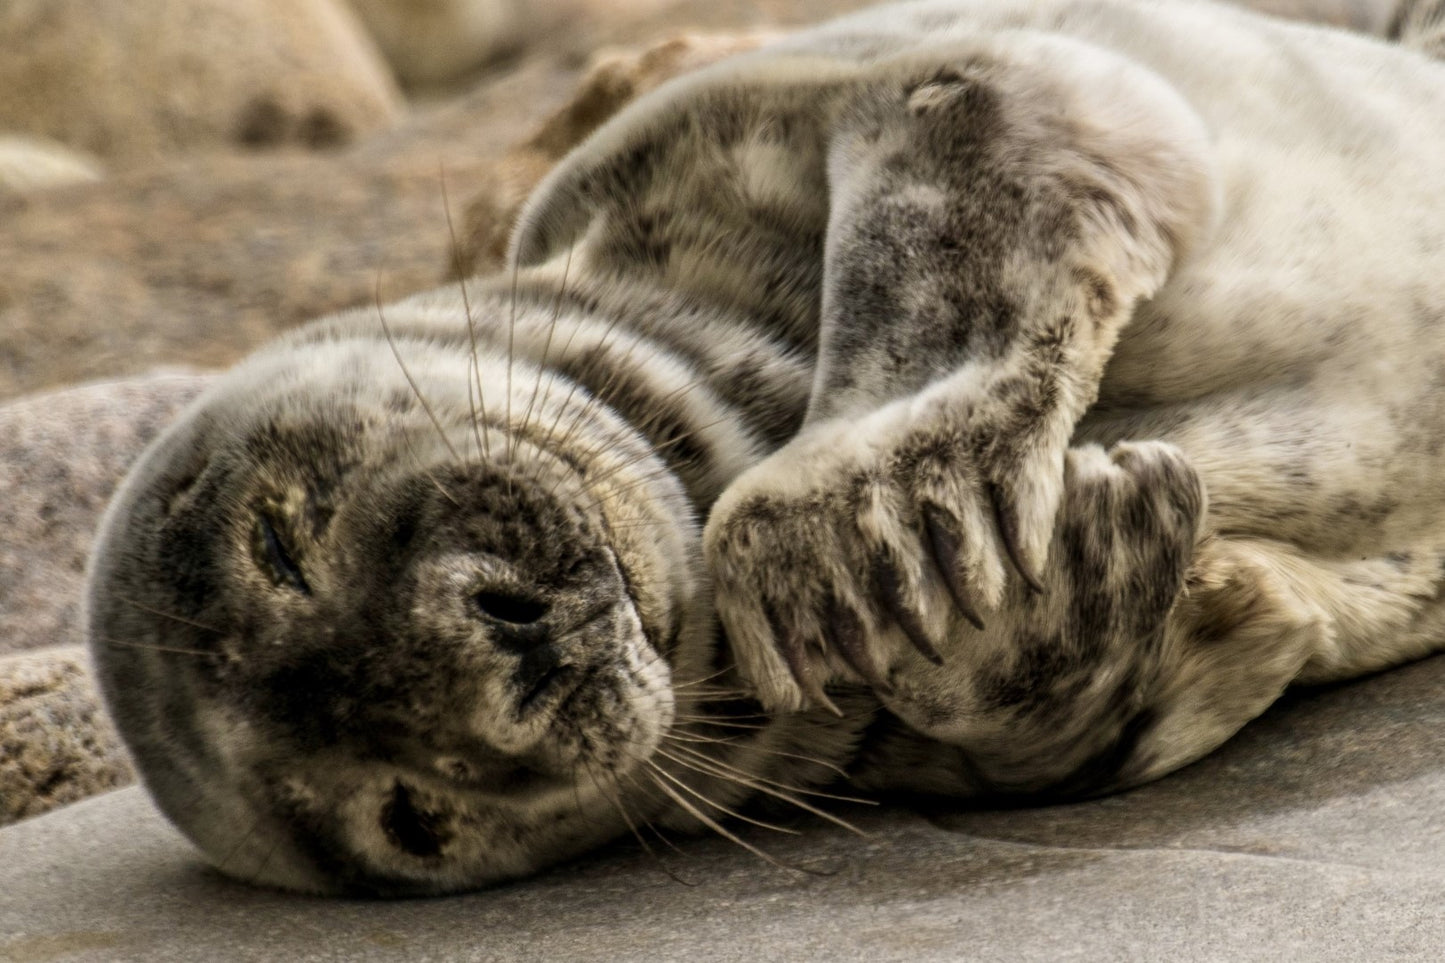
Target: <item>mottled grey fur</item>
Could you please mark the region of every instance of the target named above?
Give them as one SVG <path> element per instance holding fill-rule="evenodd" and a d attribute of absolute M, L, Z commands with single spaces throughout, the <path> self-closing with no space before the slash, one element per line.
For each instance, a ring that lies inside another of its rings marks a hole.
<path fill-rule="evenodd" d="M 228 873 L 292 888 L 396 894 L 453 890 L 528 873 L 648 821 L 689 829 L 717 823 L 744 801 L 846 778 L 866 789 L 1025 798 L 1103 793 L 1159 776 L 1214 749 L 1294 682 L 1343 678 L 1427 654 L 1445 639 L 1440 473 L 1445 461 L 1445 280 L 1436 268 L 1445 245 L 1445 67 L 1407 49 L 1200 3 L 956 0 L 866 12 L 669 84 L 621 113 L 558 167 L 529 202 L 514 241 L 515 272 L 388 306 L 322 321 L 247 360 L 150 449 L 111 507 L 93 566 L 89 613 L 101 683 L 150 789 L 166 812 Z M 1407 46 L 1430 19 L 1405 15 L 1398 32 Z"/>

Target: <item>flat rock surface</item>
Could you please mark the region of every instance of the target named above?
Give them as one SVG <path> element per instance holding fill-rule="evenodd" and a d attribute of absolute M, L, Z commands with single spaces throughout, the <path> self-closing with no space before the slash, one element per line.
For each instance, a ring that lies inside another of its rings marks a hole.
<path fill-rule="evenodd" d="M 893 807 L 847 811 L 868 839 L 810 821 L 799 837 L 748 836 L 783 860 L 828 875 L 812 875 L 771 867 L 717 839 L 683 840 L 661 860 L 683 885 L 629 843 L 524 883 L 458 897 L 389 903 L 306 898 L 248 888 L 207 869 L 135 788 L 113 793 L 0 831 L 0 960 L 537 960 L 773 960 L 1160 960 L 1439 961 L 1445 942 L 1445 706 L 1445 659 L 1438 658 L 1356 684 L 1292 697 L 1204 762 L 1136 792 L 1084 804 L 1002 812 L 921 812 Z"/>

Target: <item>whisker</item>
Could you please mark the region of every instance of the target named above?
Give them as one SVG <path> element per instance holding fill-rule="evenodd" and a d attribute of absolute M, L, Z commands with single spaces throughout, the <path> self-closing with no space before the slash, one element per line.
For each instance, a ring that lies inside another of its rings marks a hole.
<path fill-rule="evenodd" d="M 701 714 L 691 714 L 677 713 L 676 718 L 681 721 L 704 723 L 724 728 L 752 731 L 759 731 L 771 728 L 772 723 L 748 723 L 716 718 Z"/>
<path fill-rule="evenodd" d="M 657 773 L 706 805 L 731 817 L 761 828 L 796 836 L 801 834 L 799 830 L 781 826 L 747 816 L 731 808 L 708 797 L 671 774 L 661 767 L 654 764 L 654 768 Z M 705 775 L 715 775 L 699 768 L 678 757 L 674 756 L 659 748 L 656 752 L 682 766 Z"/>
<path fill-rule="evenodd" d="M 630 459 L 610 469 L 604 474 L 587 479 L 590 484 L 598 484 L 629 468 L 646 460 L 651 455 L 655 455 L 683 442 L 700 433 L 731 420 L 725 417 L 696 427 L 665 442 L 653 445 L 649 454 Z M 669 465 L 668 471 L 672 471 Z"/>
<path fill-rule="evenodd" d="M 607 490 L 606 494 L 612 498 L 629 493 L 641 487 L 654 484 L 660 479 L 675 475 L 673 469 L 664 463 L 637 476 L 623 485 L 613 487 Z M 597 482 L 606 480 L 617 473 L 611 472 L 596 479 L 585 479 L 589 489 Z"/>
<path fill-rule="evenodd" d="M 466 317 L 471 351 L 468 373 L 468 401 L 471 412 L 473 430 L 479 449 L 490 461 L 491 455 L 485 403 L 481 382 L 474 316 L 464 275 L 461 254 L 450 207 L 444 167 L 439 162 L 438 169 L 444 212 L 450 240 L 452 258 Z M 480 431 L 476 403 L 481 407 Z M 475 402 L 472 394 L 475 386 Z"/>
<path fill-rule="evenodd" d="M 620 794 L 609 791 L 598 778 L 591 766 L 585 768 L 596 789 L 614 808 L 627 826 L 631 834 L 641 847 L 655 862 L 658 867 L 675 882 L 691 888 L 701 884 L 681 877 L 668 866 L 660 854 L 655 851 L 638 829 L 627 811 Z M 681 851 L 654 826 L 644 818 L 643 824 L 649 829 L 665 844 L 681 855 Z"/>
<path fill-rule="evenodd" d="M 877 805 L 876 801 L 787 785 L 765 777 L 750 773 L 695 750 L 682 746 L 675 746 L 677 750 L 685 753 L 704 764 L 732 772 L 739 783 L 792 804 L 839 826 L 864 838 L 869 838 L 868 834 L 839 817 L 795 797 L 792 792 L 815 797 L 856 804 Z"/>
<path fill-rule="evenodd" d="M 514 252 L 512 260 L 512 271 L 510 301 L 510 313 L 508 335 L 508 348 L 506 372 L 506 455 L 509 465 L 513 458 L 512 403 L 513 370 L 515 351 L 515 336 L 518 301 L 518 286 L 520 267 L 520 260 Z M 511 491 L 511 476 L 508 472 L 507 479 L 509 496 Z"/>
<path fill-rule="evenodd" d="M 137 609 L 162 618 L 218 635 L 225 634 L 220 630 L 215 628 L 185 617 L 146 605 L 126 596 L 115 596 L 125 603 Z"/>
<path fill-rule="evenodd" d="M 385 319 L 381 303 L 381 275 L 378 271 L 375 291 L 377 315 L 391 350 L 414 394 L 425 410 L 443 443 L 454 458 L 459 462 L 463 461 L 445 432 L 432 406 L 421 392 L 410 371 L 402 358 L 390 328 Z"/>
<path fill-rule="evenodd" d="M 98 637 L 110 647 L 135 649 L 202 657 L 219 655 L 218 653 L 197 649 L 132 642 L 108 637 Z"/>
<path fill-rule="evenodd" d="M 252 821 L 250 827 L 228 851 L 225 855 L 217 864 L 217 868 L 224 873 L 232 859 L 241 851 L 260 827 L 262 820 L 258 817 Z"/>
<path fill-rule="evenodd" d="M 253 873 L 253 879 L 259 880 L 263 878 L 265 869 L 279 849 L 283 841 L 283 837 L 278 833 Z"/>
<path fill-rule="evenodd" d="M 679 856 L 686 858 L 688 854 L 668 837 L 661 829 L 649 821 L 644 820 L 644 826 L 653 832 L 657 839 Z M 647 796 L 646 787 L 641 785 L 631 773 L 621 773 L 621 777 L 626 779 L 628 784 L 642 796 Z"/>
<path fill-rule="evenodd" d="M 652 777 L 656 787 L 681 808 L 713 831 L 776 868 L 813 873 L 816 872 L 789 865 L 730 831 L 715 819 L 709 816 L 688 800 L 654 775 Z M 650 769 L 655 773 L 661 770 L 654 764 L 650 764 Z"/>
<path fill-rule="evenodd" d="M 736 665 L 728 665 L 704 676 L 689 680 L 676 682 L 674 684 L 674 688 L 686 688 L 703 685 L 713 680 L 723 676 L 737 671 Z"/>
<path fill-rule="evenodd" d="M 641 339 L 635 337 L 620 359 L 615 359 L 611 369 L 601 385 L 588 388 L 591 396 L 586 404 L 576 413 L 559 443 L 563 445 L 570 443 L 575 431 L 579 429 L 586 416 L 597 407 L 608 403 L 605 398 L 615 385 L 623 370 L 623 363 L 630 362 L 635 366 L 629 374 L 643 370 L 641 360 L 632 359 L 632 353 L 645 342 Z M 607 345 L 607 339 L 619 329 L 623 316 L 619 313 L 608 325 L 599 341 L 591 350 L 597 354 L 601 354 L 605 348 L 610 351 L 611 347 Z"/>
<path fill-rule="evenodd" d="M 529 423 L 541 385 L 557 324 L 560 317 L 561 308 L 571 267 L 575 242 L 568 247 L 561 280 L 554 303 L 552 315 L 550 320 L 533 391 L 523 416 L 521 427 L 516 430 L 523 431 Z"/>
<path fill-rule="evenodd" d="M 673 731 L 664 738 L 664 742 L 673 740 L 700 745 L 716 745 L 763 753 L 767 755 L 797 760 L 822 767 L 835 773 L 839 778 L 846 779 L 848 775 L 844 769 L 828 760 L 753 743 L 739 742 L 742 736 L 730 736 L 726 738 L 714 737 L 693 733 L 683 735 Z M 797 791 L 826 798 L 835 798 L 841 801 L 847 800 L 851 797 L 835 796 L 822 791 L 797 789 Z"/>
<path fill-rule="evenodd" d="M 412 461 L 438 491 L 450 502 L 459 509 L 460 504 L 455 497 L 440 481 L 430 469 L 423 462 L 416 450 L 409 433 L 403 431 L 401 435 L 403 442 Z"/>

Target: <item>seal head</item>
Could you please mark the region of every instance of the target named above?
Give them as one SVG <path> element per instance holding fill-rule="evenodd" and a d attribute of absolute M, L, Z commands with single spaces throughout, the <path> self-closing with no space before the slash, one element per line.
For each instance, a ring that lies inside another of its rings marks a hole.
<path fill-rule="evenodd" d="M 501 368 L 424 340 L 402 341 L 398 359 L 376 338 L 326 338 L 270 349 L 230 373 L 147 451 L 112 503 L 92 565 L 88 615 L 102 690 L 158 805 L 225 871 L 254 881 L 310 891 L 395 895 L 456 890 L 523 874 L 594 845 L 623 828 L 613 802 L 620 780 L 654 750 L 674 720 L 673 674 L 683 598 L 654 573 L 688 571 L 690 551 L 662 538 L 622 547 L 608 535 L 621 502 L 585 479 L 596 468 L 502 425 L 481 436 L 463 389 L 475 378 L 498 384 Z M 597 406 L 577 408 L 593 444 L 627 448 L 626 431 Z M 659 480 L 631 487 L 632 506 L 673 514 L 686 502 Z M 522 397 L 533 388 L 529 373 L 507 371 Z M 668 532 L 696 532 L 691 519 L 673 517 Z"/>

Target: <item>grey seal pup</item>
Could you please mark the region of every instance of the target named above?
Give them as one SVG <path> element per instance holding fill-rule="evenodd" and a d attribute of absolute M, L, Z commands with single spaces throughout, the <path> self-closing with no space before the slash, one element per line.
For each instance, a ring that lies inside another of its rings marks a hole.
<path fill-rule="evenodd" d="M 404 895 L 462 890 L 534 872 L 644 824 L 725 832 L 751 799 L 803 806 L 820 785 L 1016 800 L 1112 792 L 1162 775 L 1211 751 L 1295 683 L 1348 678 L 1426 655 L 1445 639 L 1445 271 L 1445 70 L 1404 16 L 1397 44 L 1274 20 L 1205 2 L 954 0 L 882 8 L 842 19 L 665 85 L 620 113 L 553 170 L 524 209 L 505 274 L 322 320 L 259 351 L 219 382 L 146 452 L 112 503 L 92 563 L 87 611 L 100 683 L 147 786 L 164 812 L 225 872 L 261 883 L 314 892 Z"/>

